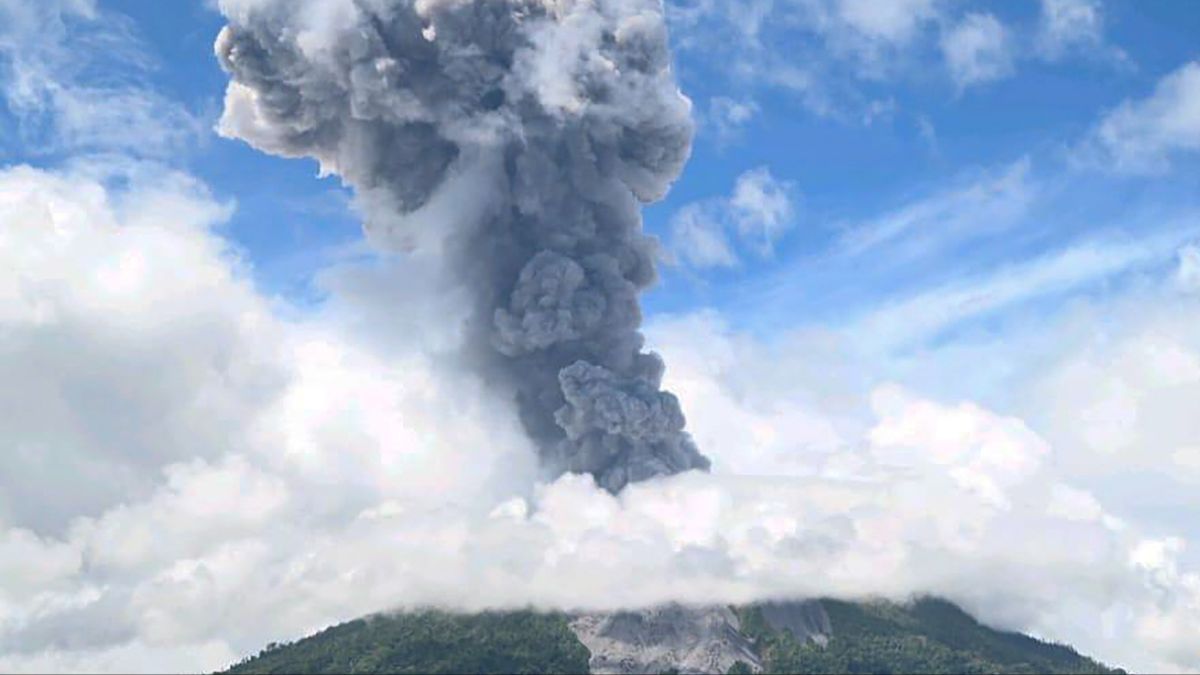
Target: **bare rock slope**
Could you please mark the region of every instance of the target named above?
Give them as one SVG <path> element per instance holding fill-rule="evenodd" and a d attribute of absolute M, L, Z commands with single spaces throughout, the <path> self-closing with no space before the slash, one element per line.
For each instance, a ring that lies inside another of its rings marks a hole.
<path fill-rule="evenodd" d="M 676 604 L 648 610 L 576 615 L 569 623 L 571 629 L 591 653 L 589 668 L 592 673 L 618 674 L 676 672 L 683 673 L 726 673 L 740 660 L 757 673 L 764 667 L 751 641 L 743 634 L 738 616 L 728 607 L 688 608 Z M 829 618 L 819 602 L 794 602 L 763 607 L 763 616 L 775 629 L 789 631 L 798 640 L 812 640 L 824 645 L 831 631 Z"/>

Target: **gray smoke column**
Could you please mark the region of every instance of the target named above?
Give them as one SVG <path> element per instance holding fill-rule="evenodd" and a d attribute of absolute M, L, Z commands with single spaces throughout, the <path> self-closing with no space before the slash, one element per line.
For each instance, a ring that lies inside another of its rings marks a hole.
<path fill-rule="evenodd" d="M 215 43 L 220 62 L 231 77 L 221 131 L 272 154 L 314 158 L 356 190 L 372 235 L 417 246 L 436 246 L 476 303 L 467 346 L 482 370 L 516 397 L 523 422 L 550 473 L 588 472 L 613 493 L 632 481 L 709 466 L 684 430 L 685 421 L 676 397 L 662 390 L 663 360 L 644 350 L 638 294 L 655 280 L 655 246 L 642 230 L 640 204 L 661 198 L 688 158 L 692 134 L 689 107 L 672 76 L 661 0 L 221 0 L 228 22 Z"/>

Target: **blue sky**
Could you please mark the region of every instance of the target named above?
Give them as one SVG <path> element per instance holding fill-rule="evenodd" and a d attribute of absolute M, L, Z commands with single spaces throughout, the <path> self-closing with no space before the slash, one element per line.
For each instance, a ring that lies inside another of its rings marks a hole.
<path fill-rule="evenodd" d="M 1200 238 L 1200 176 L 1195 123 L 1170 133 L 1153 130 L 1155 106 L 1180 106 L 1194 117 L 1195 87 L 1154 100 L 1161 83 L 1199 59 L 1200 9 L 1188 2 L 1059 2 L 986 3 L 903 0 L 891 14 L 880 8 L 854 15 L 855 3 L 757 1 L 744 6 L 696 0 L 667 5 L 681 87 L 693 101 L 697 132 L 692 160 L 666 199 L 646 209 L 646 226 L 665 246 L 661 282 L 644 297 L 650 319 L 712 309 L 740 331 L 770 342 L 807 329 L 843 332 L 874 369 L 871 378 L 916 378 L 941 395 L 982 399 L 1007 411 L 1019 410 L 1003 380 L 1020 366 L 984 369 L 972 377 L 944 377 L 943 369 L 922 364 L 921 353 L 1024 340 L 1084 301 L 1122 295 L 1138 285 L 1177 274 L 1181 251 Z M 141 47 L 137 59 L 112 58 L 103 76 L 156 92 L 197 126 L 168 150 L 147 143 L 155 158 L 187 170 L 209 186 L 218 200 L 237 204 L 224 232 L 242 249 L 259 288 L 303 308 L 321 302 L 314 275 L 337 259 L 362 253 L 360 229 L 346 192 L 334 178 L 317 178 L 315 163 L 271 157 L 213 133 L 226 81 L 209 47 L 223 19 L 204 4 L 111 0 L 98 4 L 110 28 Z M 35 117 L 5 143 L 9 159 L 50 166 L 80 152 L 80 147 L 49 142 Z M 694 239 L 677 231 L 690 212 L 693 224 L 724 241 L 721 260 L 688 258 Z M 759 171 L 777 202 L 773 215 L 760 199 L 734 205 L 738 180 Z M 985 19 L 1000 32 L 953 58 L 950 38 Z M 1124 106 L 1139 111 L 1106 142 L 1098 130 Z M 1006 358 L 1035 363 L 1032 349 Z M 768 247 L 762 246 L 767 219 L 772 223 Z"/>
<path fill-rule="evenodd" d="M 680 203 L 728 192 L 739 171 L 766 165 L 778 179 L 793 182 L 797 206 L 794 227 L 779 241 L 774 258 L 715 275 L 707 285 L 669 279 L 654 305 L 673 309 L 697 302 L 749 309 L 756 319 L 777 326 L 788 321 L 829 320 L 860 305 L 1037 256 L 1099 233 L 1141 236 L 1160 226 L 1152 211 L 1192 208 L 1200 191 L 1188 161 L 1153 176 L 1110 175 L 1093 167 L 1072 167 L 1071 155 L 1103 114 L 1125 100 L 1146 97 L 1160 78 L 1196 57 L 1195 39 L 1200 13 L 1185 3 L 1140 3 L 1137 8 L 1105 5 L 1107 22 L 1094 44 L 1051 60 L 1030 55 L 1039 19 L 1035 3 L 1009 3 L 990 8 L 1006 28 L 1013 60 L 1009 73 L 963 87 L 949 72 L 930 34 L 916 34 L 899 52 L 893 72 L 863 75 L 862 65 L 828 58 L 821 50 L 837 37 L 815 36 L 790 28 L 775 34 L 764 28 L 763 50 L 782 60 L 787 51 L 833 61 L 811 67 L 815 78 L 803 90 L 723 77 L 720 63 L 707 62 L 702 49 L 682 51 L 680 67 L 685 88 L 703 113 L 716 95 L 754 100 L 760 108 L 737 139 L 724 145 L 710 127 L 702 127 L 694 161 L 668 202 L 652 211 L 651 228 L 659 228 Z M 841 234 L 947 193 L 992 180 L 1021 165 L 1011 191 L 997 197 L 1000 222 L 990 227 L 987 212 L 937 214 L 914 227 L 927 231 L 926 251 L 914 259 L 904 253 L 913 237 L 899 237 L 873 248 L 869 260 L 841 260 L 834 251 Z M 813 90 L 829 98 L 828 110 L 815 110 L 803 100 Z M 868 121 L 871 106 L 882 102 L 884 112 Z M 943 20 L 978 10 L 964 5 Z M 1025 198 L 1030 202 L 1023 209 L 1008 203 Z"/>
<path fill-rule="evenodd" d="M 941 369 L 913 372 L 925 351 L 1024 340 L 1081 303 L 1126 294 L 1140 285 L 1178 275 L 1185 250 L 1200 238 L 1200 178 L 1195 116 L 1200 11 L 1194 3 L 1075 0 L 1011 3 L 898 0 L 894 3 L 757 0 L 744 6 L 706 0 L 667 3 L 680 85 L 693 102 L 697 131 L 692 159 L 666 199 L 645 209 L 646 229 L 663 241 L 662 279 L 643 299 L 650 320 L 712 309 L 739 330 L 771 343 L 804 329 L 839 332 L 871 365 L 873 379 L 919 377 L 940 395 L 975 398 L 1014 411 L 1008 386 L 992 381 L 1020 368 L 985 369 L 978 377 L 939 379 Z M 27 104 L 10 94 L 0 106 L 0 159 L 50 168 L 111 152 L 187 171 L 233 209 L 222 231 L 241 252 L 258 289 L 302 310 L 317 308 L 325 295 L 315 279 L 330 263 L 366 252 L 350 195 L 334 178 L 319 178 L 313 161 L 271 157 L 214 133 L 226 82 L 210 47 L 224 20 L 208 3 L 103 0 L 91 19 L 65 14 L 59 29 L 88 61 L 44 57 L 53 77 L 102 95 L 132 91 L 144 118 L 113 107 L 120 133 L 65 132 L 62 109 Z M 1010 357 L 1033 363 L 1034 353 Z M 1183 84 L 1164 92 L 1173 77 Z"/>
<path fill-rule="evenodd" d="M 647 209 L 646 228 L 671 246 L 673 218 L 689 203 L 727 198 L 740 174 L 762 167 L 785 189 L 792 206 L 769 257 L 750 253 L 736 265 L 696 269 L 686 264 L 664 266 L 663 281 L 645 300 L 649 313 L 676 313 L 707 306 L 725 311 L 741 323 L 767 332 L 797 325 L 837 322 L 918 291 L 1034 258 L 1095 237 L 1138 237 L 1187 224 L 1166 222 L 1200 205 L 1200 185 L 1194 157 L 1171 157 L 1169 168 L 1148 173 L 1107 171 L 1101 162 L 1080 166 L 1074 159 L 1101 118 L 1124 101 L 1146 98 L 1160 79 L 1199 56 L 1200 11 L 1188 2 L 1096 3 L 1097 19 L 1078 26 L 1059 49 L 1040 46 L 1047 19 L 1038 3 L 910 3 L 913 16 L 877 26 L 874 34 L 856 33 L 855 25 L 826 18 L 824 27 L 786 3 L 750 3 L 766 12 L 760 26 L 746 27 L 751 11 L 696 1 L 670 5 L 679 76 L 700 121 L 692 161 L 666 200 Z M 313 163 L 281 160 L 204 131 L 179 146 L 173 159 L 210 185 L 218 197 L 237 202 L 228 233 L 247 253 L 262 288 L 295 299 L 313 300 L 310 278 L 336 248 L 360 237 L 345 194 L 333 179 L 317 179 Z M 151 63 L 130 75 L 184 107 L 207 129 L 216 120 L 226 80 L 210 51 L 222 19 L 201 2 L 149 3 L 132 0 L 101 1 L 101 11 L 124 18 L 126 30 L 142 42 Z M 1001 189 L 1008 175 L 1008 191 L 979 206 L 983 222 L 969 222 L 972 214 L 934 213 L 902 235 L 872 247 L 868 257 L 839 254 L 839 242 L 855 231 L 956 190 Z M 1000 71 L 966 82 L 957 79 L 941 46 L 944 36 L 971 14 L 993 16 L 1004 32 Z M 1 147 L 9 160 L 54 163 L 27 123 L 24 137 L 7 136 Z M 723 120 L 722 104 L 753 110 L 741 121 Z"/>
<path fill-rule="evenodd" d="M 760 25 L 745 26 L 751 12 L 698 1 L 672 5 L 672 26 L 682 89 L 694 100 L 698 128 L 693 158 L 669 196 L 646 211 L 647 229 L 672 246 L 672 221 L 687 204 L 727 198 L 740 174 L 764 167 L 792 203 L 770 257 L 741 249 L 739 264 L 697 269 L 688 264 L 666 265 L 660 286 L 646 296 L 648 312 L 681 312 L 711 305 L 750 328 L 773 331 L 799 324 L 845 322 L 881 303 L 1040 256 L 1095 237 L 1138 238 L 1175 226 L 1163 221 L 1198 206 L 1200 191 L 1194 157 L 1171 157 L 1169 169 L 1148 174 L 1105 171 L 1102 162 L 1080 167 L 1073 159 L 1101 118 L 1120 103 L 1150 96 L 1158 80 L 1195 58 L 1200 12 L 1187 2 L 1081 3 L 1098 13 L 1055 48 L 1043 46 L 1046 18 L 1037 1 L 987 6 L 950 2 L 912 2 L 908 16 L 875 26 L 873 35 L 826 16 L 824 24 L 783 2 L 750 4 L 767 12 Z M 335 254 L 329 250 L 360 238 L 346 195 L 333 179 L 317 179 L 311 162 L 281 161 L 204 130 L 178 147 L 176 160 L 237 206 L 228 233 L 245 251 L 263 288 L 295 300 L 314 300 L 310 276 Z M 143 42 L 152 64 L 135 75 L 189 111 L 205 128 L 214 124 L 226 81 L 209 48 L 222 20 L 201 2 L 150 3 L 134 0 L 101 1 L 101 10 L 125 18 L 126 30 Z M 964 214 L 929 213 L 908 231 L 849 256 L 838 244 L 857 230 L 955 191 L 1004 190 L 1008 191 L 968 208 L 982 208 L 976 223 Z M 956 76 L 941 45 L 946 35 L 972 15 L 993 17 L 1005 33 L 998 71 L 965 81 Z M 54 163 L 27 129 L 25 138 L 6 138 L 5 151 L 11 160 Z M 721 106 L 752 109 L 740 122 L 722 118 Z"/>
<path fill-rule="evenodd" d="M 672 0 L 666 9 L 680 86 L 692 101 L 697 131 L 691 161 L 665 200 L 645 208 L 646 229 L 662 241 L 660 282 L 644 296 L 647 340 L 668 362 L 665 387 L 679 396 L 697 445 L 713 460 L 713 472 L 653 481 L 617 498 L 574 476 L 544 483 L 509 405 L 447 355 L 463 299 L 441 287 L 428 257 L 374 254 L 364 241 L 352 195 L 309 160 L 281 159 L 215 133 L 228 80 L 212 54 L 224 9 L 336 6 L 334 0 L 0 0 L 0 384 L 0 456 L 0 670 L 213 671 L 262 646 L 368 612 L 425 602 L 463 608 L 662 600 L 824 595 L 945 595 L 992 623 L 1064 641 L 1123 666 L 1153 671 L 1200 669 L 1200 528 L 1196 520 L 1200 468 L 1200 102 L 1200 2 L 1098 0 Z"/>

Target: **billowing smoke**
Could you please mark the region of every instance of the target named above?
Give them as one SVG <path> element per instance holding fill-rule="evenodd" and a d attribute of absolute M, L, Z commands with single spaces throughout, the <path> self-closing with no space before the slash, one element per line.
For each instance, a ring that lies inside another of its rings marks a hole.
<path fill-rule="evenodd" d="M 537 444 L 548 471 L 589 473 L 613 493 L 632 481 L 709 467 L 687 433 L 677 397 L 662 390 L 663 360 L 644 350 L 638 294 L 655 280 L 655 245 L 642 231 L 640 204 L 661 198 L 688 158 L 692 133 L 688 102 L 673 81 L 661 0 L 221 0 L 228 23 L 216 41 L 217 56 L 231 77 L 222 129 L 264 151 L 290 157 L 313 157 L 356 189 L 374 238 L 436 247 L 469 290 L 475 306 L 467 333 L 468 350 L 491 380 L 515 395 L 525 429 Z"/>

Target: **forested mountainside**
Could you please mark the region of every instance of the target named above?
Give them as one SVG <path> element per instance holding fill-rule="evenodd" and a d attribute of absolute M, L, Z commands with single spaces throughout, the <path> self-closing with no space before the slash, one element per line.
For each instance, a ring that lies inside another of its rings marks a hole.
<path fill-rule="evenodd" d="M 462 614 L 428 611 L 375 616 L 341 624 L 294 643 L 271 646 L 229 669 L 229 673 L 562 673 L 607 672 L 934 673 L 1119 673 L 1062 645 L 1050 644 L 1022 634 L 992 630 L 949 602 L 928 598 L 907 603 L 822 601 L 700 609 L 675 608 L 608 614 L 574 615 L 526 611 Z"/>

